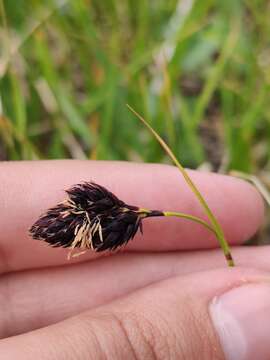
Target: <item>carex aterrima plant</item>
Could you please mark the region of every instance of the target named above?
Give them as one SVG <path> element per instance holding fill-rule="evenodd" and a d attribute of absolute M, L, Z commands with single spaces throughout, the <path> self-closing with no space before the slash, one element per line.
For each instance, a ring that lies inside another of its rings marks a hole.
<path fill-rule="evenodd" d="M 220 225 L 211 211 L 203 197 L 184 169 L 168 146 L 145 120 L 129 106 L 127 107 L 141 120 L 157 139 L 183 175 L 186 182 L 198 199 L 208 216 L 209 223 L 197 217 L 188 214 L 170 211 L 152 210 L 137 207 L 132 205 L 128 205 L 104 187 L 93 182 L 86 182 L 75 185 L 66 191 L 67 197 L 64 201 L 51 208 L 36 221 L 29 230 L 31 235 L 35 239 L 44 241 L 55 247 L 64 247 L 70 249 L 69 258 L 76 247 L 82 252 L 73 254 L 73 256 L 83 253 L 88 249 L 98 252 L 109 250 L 112 251 L 128 243 L 135 235 L 139 228 L 142 233 L 142 221 L 147 218 L 161 216 L 175 216 L 191 220 L 201 224 L 214 233 L 219 242 L 229 266 L 234 266 L 234 264 L 227 241 Z"/>
<path fill-rule="evenodd" d="M 92 182 L 85 182 L 76 185 L 66 191 L 67 195 L 66 199 L 60 203 L 46 211 L 32 226 L 29 231 L 33 238 L 38 240 L 42 240 L 54 247 L 62 247 L 72 249 L 79 248 L 83 250 L 91 249 L 97 252 L 108 250 L 114 250 L 128 243 L 128 241 L 134 237 L 139 228 L 142 234 L 142 220 L 149 217 L 166 216 L 179 216 L 188 218 L 201 223 L 211 229 L 207 223 L 195 217 L 185 214 L 169 212 L 165 212 L 158 210 L 150 210 L 126 204 L 111 192 L 102 186 Z"/>

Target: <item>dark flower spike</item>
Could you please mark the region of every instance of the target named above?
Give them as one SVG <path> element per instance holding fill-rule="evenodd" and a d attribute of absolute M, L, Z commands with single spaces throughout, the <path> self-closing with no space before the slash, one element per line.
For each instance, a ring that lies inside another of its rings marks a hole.
<path fill-rule="evenodd" d="M 74 186 L 66 191 L 68 195 L 67 199 L 55 206 L 51 208 L 37 220 L 29 230 L 31 235 L 35 239 L 45 241 L 54 247 L 62 247 L 71 249 L 70 256 L 75 248 L 83 250 L 91 249 L 97 252 L 108 250 L 114 250 L 128 243 L 136 235 L 138 228 L 142 233 L 142 220 L 147 217 L 160 216 L 166 215 L 161 211 L 153 211 L 126 204 L 105 188 L 92 182 L 86 182 Z"/>

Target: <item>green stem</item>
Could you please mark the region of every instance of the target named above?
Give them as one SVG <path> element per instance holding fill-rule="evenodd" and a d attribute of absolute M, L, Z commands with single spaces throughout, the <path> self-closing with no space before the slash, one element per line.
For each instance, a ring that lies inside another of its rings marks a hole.
<path fill-rule="evenodd" d="M 148 123 L 148 122 L 131 107 L 127 103 L 127 106 L 131 112 L 137 116 L 155 137 L 175 164 L 183 176 L 186 182 L 189 186 L 191 190 L 195 195 L 203 208 L 209 219 L 215 231 L 216 236 L 223 251 L 225 257 L 229 266 L 234 266 L 234 262 L 231 255 L 230 248 L 226 240 L 222 229 L 219 223 L 210 209 L 205 200 L 189 176 L 186 171 L 183 167 L 179 162 L 174 154 L 168 146 L 164 141 Z"/>
<path fill-rule="evenodd" d="M 176 212 L 166 211 L 163 213 L 165 217 L 177 217 L 187 219 L 198 223 L 202 225 L 212 232 L 216 235 L 216 232 L 214 228 L 205 221 L 199 218 L 188 214 Z"/>
<path fill-rule="evenodd" d="M 145 215 L 147 217 L 158 217 L 162 216 L 167 217 L 177 217 L 187 219 L 198 223 L 202 225 L 212 232 L 216 235 L 216 231 L 215 230 L 210 224 L 203 220 L 195 216 L 188 214 L 179 212 L 167 211 L 151 210 L 144 208 L 139 208 L 138 212 L 141 214 Z"/>
<path fill-rule="evenodd" d="M 198 223 L 202 225 L 215 234 L 216 237 L 220 240 L 222 240 L 222 238 L 218 237 L 221 235 L 217 233 L 216 229 L 203 220 L 194 216 L 183 213 L 173 212 L 164 212 L 164 216 L 174 216 L 191 220 Z M 223 249 L 225 256 L 226 259 L 229 266 L 234 266 L 234 264 L 229 248 L 230 247 Z M 226 246 L 227 243 L 224 237 L 223 236 L 223 240 Z"/>

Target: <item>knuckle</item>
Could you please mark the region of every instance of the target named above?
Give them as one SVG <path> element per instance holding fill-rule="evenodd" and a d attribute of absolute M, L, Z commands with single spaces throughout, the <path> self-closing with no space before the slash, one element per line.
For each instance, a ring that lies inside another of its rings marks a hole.
<path fill-rule="evenodd" d="M 92 312 L 87 325 L 88 335 L 90 335 L 91 343 L 89 347 L 91 350 L 93 359 L 112 360 L 125 359 L 136 360 L 137 358 L 131 343 L 130 344 L 128 333 L 126 333 L 125 327 L 120 317 L 115 314 L 111 312 L 107 313 L 108 312 L 99 312 L 96 317 Z"/>
<path fill-rule="evenodd" d="M 134 358 L 139 360 L 144 359 L 150 360 L 173 359 L 179 359 L 179 357 L 173 357 L 173 350 L 175 347 L 176 336 L 170 331 L 168 322 L 163 318 L 155 314 L 155 315 L 150 318 L 141 313 L 139 314 L 133 312 L 121 313 L 114 314 L 114 317 L 131 350 Z"/>
<path fill-rule="evenodd" d="M 108 359 L 112 360 L 116 359 L 143 360 L 179 359 L 179 357 L 172 357 L 173 347 L 172 341 L 167 339 L 172 337 L 168 335 L 169 324 L 164 327 L 163 320 L 156 317 L 152 320 L 147 317 L 132 311 L 119 312 L 114 311 L 109 313 L 99 313 L 96 319 L 92 314 L 88 324 L 88 333 L 91 339 L 91 343 L 90 348 L 94 349 L 95 354 L 92 358 L 99 359 Z"/>
<path fill-rule="evenodd" d="M 186 303 L 176 304 L 167 308 L 152 308 L 145 312 L 140 308 L 130 308 L 120 311 L 115 309 L 108 312 L 98 312 L 95 318 L 91 312 L 90 325 L 88 328 L 92 339 L 91 352 L 95 349 L 93 359 L 108 359 L 112 360 L 116 359 L 143 360 L 170 360 L 213 359 L 223 359 L 224 358 L 218 341 L 213 329 L 208 315 L 200 302 L 193 299 L 187 299 Z"/>

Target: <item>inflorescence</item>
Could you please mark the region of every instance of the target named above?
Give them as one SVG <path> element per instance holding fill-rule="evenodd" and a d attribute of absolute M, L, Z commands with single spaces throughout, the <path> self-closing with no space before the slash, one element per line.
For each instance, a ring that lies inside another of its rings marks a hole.
<path fill-rule="evenodd" d="M 66 191 L 68 196 L 66 200 L 51 208 L 36 221 L 29 230 L 31 235 L 35 239 L 44 241 L 55 247 L 59 247 L 70 248 L 72 252 L 76 248 L 83 250 L 91 249 L 97 252 L 108 250 L 114 250 L 128 243 L 135 235 L 139 228 L 142 233 L 142 219 L 155 216 L 164 216 L 163 211 L 152 211 L 125 204 L 112 193 L 103 187 L 92 182 L 85 182 L 76 185 Z"/>

